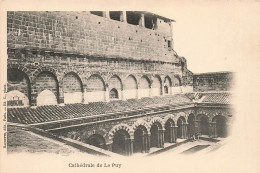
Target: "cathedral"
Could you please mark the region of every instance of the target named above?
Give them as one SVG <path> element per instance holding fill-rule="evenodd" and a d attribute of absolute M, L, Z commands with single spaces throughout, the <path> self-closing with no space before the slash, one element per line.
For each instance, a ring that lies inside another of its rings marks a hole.
<path fill-rule="evenodd" d="M 50 11 L 7 11 L 7 85 L 6 89 L 7 117 L 9 127 L 22 127 L 34 133 L 60 141 L 90 153 L 105 155 L 113 153 L 129 156 L 135 153 L 150 153 L 153 148 L 162 149 L 166 146 L 188 142 L 195 134 L 209 140 L 214 140 L 227 137 L 233 120 L 232 103 L 233 72 L 220 72 L 196 74 L 191 72 L 188 68 L 186 59 L 178 55 L 174 49 L 174 41 L 173 36 L 174 20 L 152 13 L 144 11 Z"/>

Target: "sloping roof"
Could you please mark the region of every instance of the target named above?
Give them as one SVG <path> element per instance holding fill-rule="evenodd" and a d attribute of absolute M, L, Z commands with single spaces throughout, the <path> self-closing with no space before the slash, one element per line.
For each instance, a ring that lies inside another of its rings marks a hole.
<path fill-rule="evenodd" d="M 159 97 L 147 98 L 149 97 L 138 99 L 131 99 L 124 101 L 121 100 L 108 102 L 93 102 L 86 104 L 76 103 L 78 104 L 70 104 L 63 106 L 50 105 L 46 106 L 39 106 L 35 108 L 7 108 L 7 116 L 8 122 L 27 124 L 46 122 L 60 120 L 97 115 L 113 113 L 129 111 L 137 110 L 141 110 L 145 108 L 152 107 L 156 107 L 170 105 L 176 105 L 182 103 L 192 103 L 192 101 L 184 95 L 179 95 L 167 96 L 163 97 Z"/>
<path fill-rule="evenodd" d="M 206 93 L 208 94 L 204 94 L 202 99 L 201 102 L 202 103 L 208 103 L 223 104 L 231 104 L 231 93 Z"/>
<path fill-rule="evenodd" d="M 194 102 L 199 103 L 204 103 L 221 104 L 231 104 L 232 94 L 231 92 L 200 92 L 196 93 L 186 93 L 185 95 L 189 98 L 193 100 Z"/>

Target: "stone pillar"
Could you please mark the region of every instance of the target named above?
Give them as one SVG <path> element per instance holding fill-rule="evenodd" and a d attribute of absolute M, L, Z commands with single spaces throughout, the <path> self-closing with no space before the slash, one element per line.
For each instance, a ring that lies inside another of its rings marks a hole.
<path fill-rule="evenodd" d="M 174 135 L 173 138 L 174 136 L 173 141 L 175 144 L 177 141 L 177 127 L 179 127 L 175 125 L 174 128 Z"/>
<path fill-rule="evenodd" d="M 144 14 L 141 14 L 140 21 L 139 22 L 139 26 L 145 27 L 145 23 Z"/>
<path fill-rule="evenodd" d="M 107 150 L 111 151 L 112 153 L 112 142 L 108 143 L 106 145 Z"/>
<path fill-rule="evenodd" d="M 125 152 L 126 156 L 131 156 L 133 153 L 133 141 L 135 141 L 131 138 L 126 138 L 125 141 Z"/>
<path fill-rule="evenodd" d="M 188 130 L 187 126 L 188 128 L 188 123 L 184 123 L 183 125 L 184 125 L 183 129 L 184 127 L 184 139 L 188 139 L 189 135 L 188 134 Z"/>
<path fill-rule="evenodd" d="M 174 142 L 174 126 L 171 125 L 170 128 L 170 137 L 169 142 L 172 143 Z"/>
<path fill-rule="evenodd" d="M 162 90 L 161 93 L 162 91 L 162 96 L 165 96 L 164 86 L 162 84 Z M 169 90 L 168 88 L 168 92 L 169 94 Z"/>
<path fill-rule="evenodd" d="M 31 105 L 29 106 L 37 106 L 37 92 L 35 84 L 36 83 L 32 84 L 31 85 L 31 103 L 30 101 Z"/>
<path fill-rule="evenodd" d="M 144 153 L 145 152 L 146 144 L 145 146 L 146 140 L 145 138 L 146 138 L 145 134 L 142 134 L 142 146 L 141 153 Z"/>
<path fill-rule="evenodd" d="M 110 18 L 109 11 L 103 11 L 103 17 Z"/>
<path fill-rule="evenodd" d="M 150 149 L 150 138 L 151 134 L 147 133 L 147 139 L 146 137 L 147 141 L 147 145 L 146 152 L 149 153 Z"/>
<path fill-rule="evenodd" d="M 164 148 L 164 137 L 165 129 L 162 129 L 161 132 L 161 148 Z"/>
<path fill-rule="evenodd" d="M 120 16 L 120 21 L 123 22 L 127 22 L 127 20 L 126 11 L 122 11 L 121 15 Z"/>
<path fill-rule="evenodd" d="M 153 92 L 152 83 L 149 89 L 149 97 L 153 97 Z"/>
<path fill-rule="evenodd" d="M 182 123 L 181 126 L 181 130 L 182 134 L 181 135 L 181 139 L 184 139 L 184 135 L 185 133 L 184 128 L 185 130 L 184 125 L 184 123 Z"/>
<path fill-rule="evenodd" d="M 106 102 L 109 102 L 110 100 L 109 96 L 109 92 L 108 88 L 106 88 L 105 93 L 105 98 Z"/>
<path fill-rule="evenodd" d="M 126 100 L 125 97 L 125 93 L 123 89 L 121 91 L 121 98 L 119 97 L 121 100 Z"/>
<path fill-rule="evenodd" d="M 138 86 L 137 93 L 137 99 L 140 99 L 141 98 L 140 94 L 141 96 L 140 91 L 139 87 Z"/>
<path fill-rule="evenodd" d="M 199 133 L 200 134 L 201 133 L 200 124 L 200 120 L 195 120 L 194 123 L 195 129 L 195 133 Z"/>
<path fill-rule="evenodd" d="M 216 122 L 211 122 L 210 125 L 212 130 L 212 134 L 210 135 L 214 138 L 217 138 L 218 136 L 216 126 Z"/>
<path fill-rule="evenodd" d="M 161 132 L 159 128 L 157 131 L 157 140 L 156 147 L 159 148 L 160 148 L 161 135 L 160 134 Z"/>
<path fill-rule="evenodd" d="M 87 90 L 85 87 L 83 96 L 84 98 L 84 104 L 88 104 L 88 100 L 87 97 L 88 99 Z"/>

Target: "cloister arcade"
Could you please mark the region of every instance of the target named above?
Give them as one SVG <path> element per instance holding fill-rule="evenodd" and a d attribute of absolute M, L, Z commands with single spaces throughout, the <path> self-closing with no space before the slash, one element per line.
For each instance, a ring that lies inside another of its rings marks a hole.
<path fill-rule="evenodd" d="M 124 155 L 131 155 L 135 153 L 149 153 L 151 148 L 164 148 L 164 143 L 177 143 L 193 136 L 196 131 L 201 135 L 207 137 L 213 138 L 220 137 L 227 137 L 228 135 L 227 131 L 229 125 L 227 121 L 227 115 L 221 115 L 216 113 L 216 115 L 212 115 L 200 114 L 196 115 L 193 113 L 187 113 L 181 112 L 177 114 L 171 114 L 167 115 L 162 118 L 158 117 L 154 117 L 149 120 L 147 119 L 139 119 L 134 122 L 134 124 L 130 125 L 122 123 L 115 125 L 107 132 L 100 134 L 96 133 L 91 135 L 82 141 L 89 144 L 103 149 L 107 149 L 119 154 Z"/>

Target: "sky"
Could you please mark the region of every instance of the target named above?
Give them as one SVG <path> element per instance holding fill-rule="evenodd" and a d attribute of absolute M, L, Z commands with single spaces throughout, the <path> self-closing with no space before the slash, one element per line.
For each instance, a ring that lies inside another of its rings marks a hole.
<path fill-rule="evenodd" d="M 197 73 L 220 71 L 235 71 L 239 70 L 244 61 L 260 61 L 260 1 L 251 1 L 247 2 L 241 1 L 211 1 L 199 1 L 199 3 L 178 2 L 176 3 L 169 3 L 165 10 L 160 10 L 158 14 L 176 20 L 173 24 L 173 30 L 174 48 L 179 56 L 184 56 L 187 60 L 188 67 L 192 72 Z"/>

